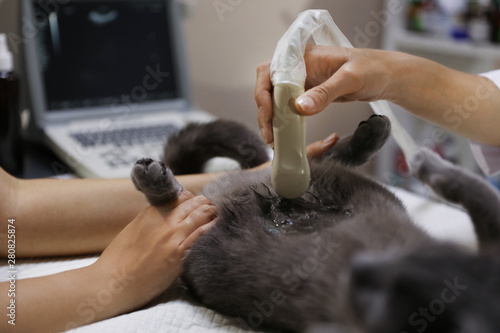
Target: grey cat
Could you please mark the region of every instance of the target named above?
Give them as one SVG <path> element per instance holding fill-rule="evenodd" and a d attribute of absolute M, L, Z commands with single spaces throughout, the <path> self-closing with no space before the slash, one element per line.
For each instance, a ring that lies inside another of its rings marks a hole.
<path fill-rule="evenodd" d="M 364 271 L 377 271 L 363 253 L 369 253 L 371 257 L 406 258 L 425 249 L 434 249 L 435 253 L 456 252 L 456 247 L 436 241 L 414 224 L 400 201 L 386 188 L 356 172 L 353 167 L 363 164 L 383 146 L 390 133 L 390 123 L 386 117 L 373 116 L 360 124 L 354 134 L 340 141 L 322 157 L 310 160 L 311 186 L 300 199 L 289 200 L 279 197 L 271 186 L 269 170 L 233 172 L 208 185 L 203 193 L 218 209 L 219 222 L 195 243 L 184 261 L 185 269 L 183 279 L 190 290 L 205 305 L 233 318 L 243 327 L 257 329 L 276 328 L 284 331 L 301 332 L 309 329 L 319 332 L 395 332 L 408 326 L 396 325 L 386 330 L 386 321 L 390 321 L 393 308 L 384 302 L 392 289 Z M 212 156 L 228 156 L 238 159 L 243 167 L 258 165 L 266 160 L 264 146 L 252 132 L 232 122 L 218 121 L 212 123 L 190 126 L 168 142 L 164 162 L 142 159 L 132 169 L 132 180 L 153 205 L 173 200 L 183 190 L 167 166 L 175 166 L 175 175 L 184 170 L 197 170 Z M 418 176 L 447 198 L 462 204 L 470 211 L 482 245 L 496 238 L 500 230 L 500 211 L 490 212 L 486 207 L 496 203 L 500 210 L 500 200 L 486 184 L 475 177 L 444 162 L 428 150 L 422 150 L 412 162 Z M 399 322 L 409 322 L 404 310 L 396 313 Z M 379 281 L 379 289 L 370 287 L 371 281 Z M 488 202 L 477 199 L 479 195 L 489 197 Z M 469 193 L 462 189 L 470 184 Z M 458 330 L 441 332 L 465 332 Z M 450 180 L 454 186 L 449 190 Z"/>
<path fill-rule="evenodd" d="M 351 264 L 350 301 L 359 321 L 364 328 L 362 332 L 379 333 L 410 333 L 414 332 L 439 333 L 500 333 L 500 198 L 498 190 L 479 177 L 447 162 L 428 150 L 422 149 L 411 162 L 418 178 L 427 184 L 448 201 L 462 205 L 470 214 L 479 241 L 480 249 L 478 254 L 454 245 L 437 243 L 422 247 L 418 251 L 385 255 L 363 254 L 354 259 Z M 326 327 L 315 332 L 332 332 L 331 328 Z"/>

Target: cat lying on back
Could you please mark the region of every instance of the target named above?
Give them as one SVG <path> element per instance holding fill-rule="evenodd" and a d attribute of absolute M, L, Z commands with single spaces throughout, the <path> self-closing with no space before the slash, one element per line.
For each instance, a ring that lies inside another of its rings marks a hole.
<path fill-rule="evenodd" d="M 397 278 L 400 274 L 412 276 L 419 273 L 412 270 L 411 256 L 426 256 L 422 249 L 432 254 L 453 253 L 468 257 L 454 246 L 438 242 L 414 225 L 401 202 L 387 189 L 355 172 L 354 167 L 364 163 L 383 146 L 390 133 L 390 123 L 386 117 L 373 116 L 360 124 L 353 135 L 340 141 L 322 157 L 310 160 L 311 182 L 309 190 L 299 199 L 289 200 L 279 197 L 271 187 L 270 171 L 244 171 L 231 173 L 206 186 L 203 193 L 219 210 L 218 223 L 195 243 L 184 261 L 185 267 L 183 278 L 190 290 L 206 305 L 222 313 L 236 318 L 240 324 L 248 328 L 276 328 L 287 331 L 301 332 L 309 328 L 319 332 L 386 332 L 417 331 L 408 322 L 420 294 L 426 293 L 417 289 L 421 278 L 432 286 L 444 288 L 443 281 L 455 282 L 454 278 L 432 270 L 398 289 Z M 265 147 L 252 132 L 232 122 L 217 121 L 209 124 L 190 126 L 170 140 L 166 148 L 164 162 L 142 159 L 133 168 L 132 179 L 137 188 L 143 192 L 153 205 L 168 202 L 177 196 L 182 189 L 167 166 L 176 174 L 199 172 L 203 164 L 211 157 L 224 156 L 235 158 L 245 168 L 256 166 L 266 161 Z M 430 152 L 423 149 L 412 163 L 418 176 L 450 200 L 464 204 L 473 219 L 481 244 L 496 240 L 500 229 L 500 199 L 484 182 L 444 162 Z M 393 280 L 388 280 L 362 253 L 375 257 L 393 253 L 389 260 L 409 261 L 407 268 L 396 266 Z M 473 323 L 469 321 L 463 323 L 456 319 L 448 331 L 429 321 L 427 332 L 465 332 Z M 448 317 L 459 317 L 463 312 L 455 313 L 451 306 L 446 309 Z M 395 315 L 394 325 L 386 326 Z M 496 204 L 496 210 L 489 210 L 490 204 Z M 487 196 L 488 200 L 478 200 L 479 196 Z M 394 295 L 394 303 L 387 302 Z M 485 315 L 480 322 L 490 319 Z M 406 295 L 415 299 L 406 301 Z M 397 307 L 400 300 L 405 306 Z M 450 179 L 453 186 L 448 190 Z"/>

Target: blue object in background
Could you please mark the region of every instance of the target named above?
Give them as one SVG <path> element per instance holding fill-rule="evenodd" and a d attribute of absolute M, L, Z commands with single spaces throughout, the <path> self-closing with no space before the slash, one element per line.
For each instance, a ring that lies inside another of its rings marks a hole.
<path fill-rule="evenodd" d="M 500 191 L 500 177 L 492 177 L 494 178 L 489 178 L 490 183 Z"/>

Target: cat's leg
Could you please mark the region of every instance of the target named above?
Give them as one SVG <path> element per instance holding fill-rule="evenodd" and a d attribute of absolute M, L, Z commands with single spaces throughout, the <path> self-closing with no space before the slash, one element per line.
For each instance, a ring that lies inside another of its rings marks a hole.
<path fill-rule="evenodd" d="M 183 186 L 177 181 L 168 167 L 164 163 L 147 158 L 137 161 L 132 170 L 131 175 L 132 181 L 137 189 L 143 192 L 150 204 L 155 205 L 160 205 L 168 202 L 176 198 L 183 191 Z"/>
<path fill-rule="evenodd" d="M 337 143 L 325 154 L 323 158 L 330 158 L 349 166 L 357 166 L 366 163 L 372 155 L 378 151 L 385 143 L 390 135 L 391 131 L 391 127 L 389 119 L 384 116 L 373 115 L 367 120 L 360 123 L 354 134 L 341 140 Z"/>
<path fill-rule="evenodd" d="M 438 194 L 447 200 L 454 203 L 461 204 L 468 212 L 472 220 L 481 245 L 494 242 L 500 243 L 500 194 L 494 187 L 478 176 L 466 170 L 460 168 L 442 159 L 440 156 L 426 148 L 421 148 L 419 152 L 415 154 L 409 162 L 415 175 L 423 182 L 427 184 Z"/>

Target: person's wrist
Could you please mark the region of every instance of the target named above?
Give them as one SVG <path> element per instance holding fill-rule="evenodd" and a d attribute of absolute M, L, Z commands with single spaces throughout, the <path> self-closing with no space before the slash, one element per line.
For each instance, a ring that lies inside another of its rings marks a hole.
<path fill-rule="evenodd" d="M 381 99 L 389 101 L 398 104 L 402 96 L 402 90 L 404 89 L 405 81 L 404 81 L 407 76 L 411 76 L 411 72 L 413 71 L 413 66 L 412 61 L 406 53 L 387 51 L 381 51 L 385 53 L 382 56 L 385 62 L 389 65 L 384 67 L 387 72 L 387 84 Z"/>
<path fill-rule="evenodd" d="M 90 293 L 90 297 L 94 297 L 97 302 L 101 302 L 102 313 L 98 321 L 130 311 L 138 307 L 143 304 L 136 304 L 136 298 L 134 294 L 135 289 L 134 284 L 136 277 L 118 265 L 112 265 L 107 262 L 103 263 L 98 260 L 93 264 L 86 268 L 86 275 L 90 280 L 84 283 L 93 283 L 94 285 Z"/>
<path fill-rule="evenodd" d="M 2 169 L 0 169 L 0 207 L 0 211 L 2 214 L 7 214 L 4 218 L 16 218 L 18 210 L 19 202 L 19 191 L 20 181 L 6 172 Z"/>
<path fill-rule="evenodd" d="M 165 290 L 168 285 L 177 279 L 178 275 L 175 274 L 173 268 L 164 272 L 158 265 L 154 264 L 155 270 L 150 269 L 151 264 L 143 260 L 149 256 L 127 256 L 127 258 L 118 258 L 114 255 L 110 256 L 102 256 L 93 265 L 89 266 L 93 276 L 99 279 L 98 284 L 103 293 L 111 293 L 113 296 L 109 306 L 115 311 L 111 315 L 116 315 L 136 309 L 146 304 Z M 155 279 L 159 279 L 164 282 L 164 286 L 154 281 Z M 159 273 L 152 276 L 154 272 Z M 148 252 L 148 249 L 143 250 Z M 176 276 L 169 276 L 172 274 Z"/>

